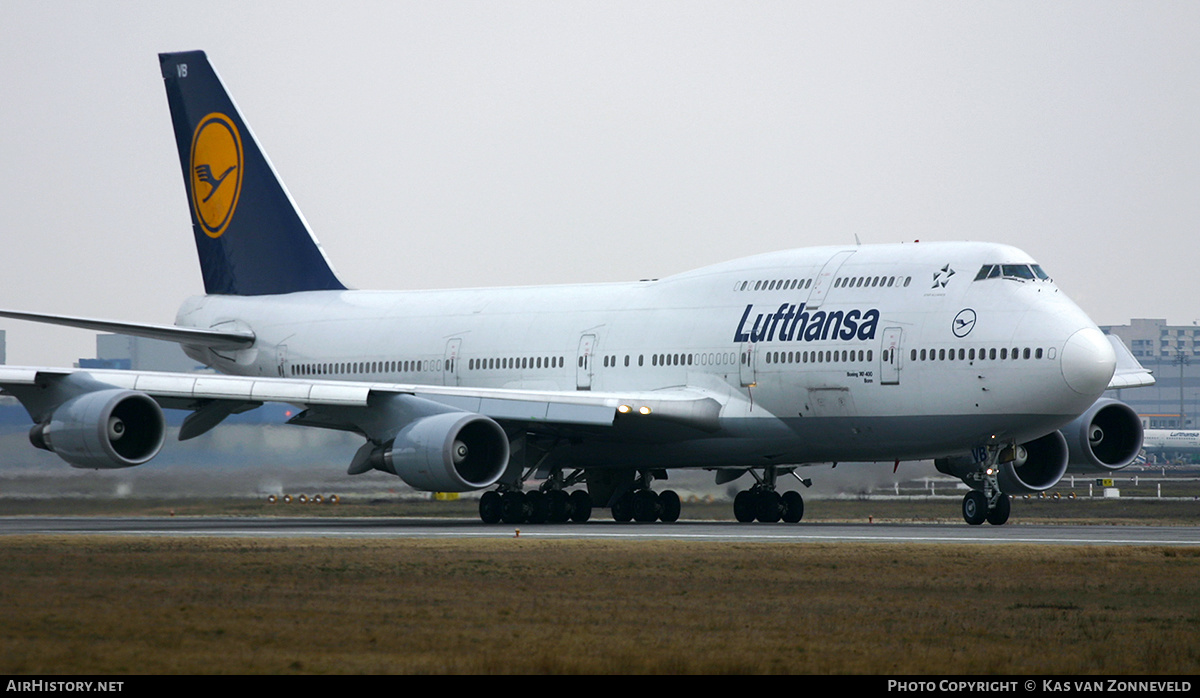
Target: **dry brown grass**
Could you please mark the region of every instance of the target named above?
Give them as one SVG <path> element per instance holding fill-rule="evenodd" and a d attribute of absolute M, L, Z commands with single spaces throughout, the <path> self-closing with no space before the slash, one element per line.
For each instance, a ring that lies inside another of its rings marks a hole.
<path fill-rule="evenodd" d="M 1195 673 L 1200 667 L 1200 548 L 821 544 L 758 544 L 509 540 L 285 540 L 8 537 L 0 540 L 0 673 L 936 673 Z"/>

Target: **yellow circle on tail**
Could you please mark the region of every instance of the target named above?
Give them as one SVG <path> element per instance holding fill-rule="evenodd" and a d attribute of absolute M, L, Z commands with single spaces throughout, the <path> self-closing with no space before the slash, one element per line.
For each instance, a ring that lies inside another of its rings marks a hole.
<path fill-rule="evenodd" d="M 190 168 L 191 196 L 197 221 L 209 237 L 218 238 L 225 232 L 234 214 L 240 193 L 244 161 L 243 152 L 239 131 L 230 118 L 221 113 L 213 112 L 202 118 L 195 130 L 192 143 Z"/>

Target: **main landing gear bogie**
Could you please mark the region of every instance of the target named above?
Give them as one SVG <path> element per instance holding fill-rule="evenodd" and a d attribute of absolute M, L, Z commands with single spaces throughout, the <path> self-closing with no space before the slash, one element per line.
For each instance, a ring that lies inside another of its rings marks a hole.
<path fill-rule="evenodd" d="M 615 521 L 622 522 L 636 521 L 643 523 L 658 521 L 669 523 L 677 521 L 680 515 L 682 506 L 678 494 L 671 489 L 658 493 L 646 488 L 629 491 L 617 498 L 612 505 L 612 514 Z"/>
<path fill-rule="evenodd" d="M 773 489 L 756 488 L 741 491 L 735 496 L 734 509 L 735 518 L 740 522 L 747 523 L 755 521 L 766 523 L 775 523 L 782 521 L 789 523 L 797 523 L 802 519 L 804 511 L 804 502 L 799 492 L 791 491 L 780 493 Z"/>
<path fill-rule="evenodd" d="M 529 523 L 564 523 L 571 521 L 582 523 L 590 519 L 593 507 L 590 495 L 585 490 L 577 490 L 569 493 L 563 490 L 536 491 L 524 492 L 513 490 L 502 492 L 491 490 L 481 495 L 479 507 L 480 518 L 485 523 L 506 523 L 510 524 Z"/>

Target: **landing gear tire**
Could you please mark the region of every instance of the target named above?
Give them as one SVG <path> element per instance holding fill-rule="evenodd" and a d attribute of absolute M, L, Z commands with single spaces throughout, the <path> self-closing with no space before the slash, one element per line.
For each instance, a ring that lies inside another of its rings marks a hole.
<path fill-rule="evenodd" d="M 1010 515 L 1011 509 L 1011 501 L 1008 495 L 1001 494 L 996 506 L 987 512 L 986 519 L 989 524 L 996 525 L 1002 525 L 1006 523 Z"/>
<path fill-rule="evenodd" d="M 671 523 L 677 521 L 681 513 L 681 502 L 678 494 L 670 490 L 666 490 L 659 494 L 660 521 Z"/>
<path fill-rule="evenodd" d="M 964 520 L 970 525 L 980 525 L 988 518 L 988 508 L 986 495 L 982 492 L 976 490 L 968 493 L 964 498 L 962 504 L 962 509 Z"/>
<path fill-rule="evenodd" d="M 513 524 L 522 523 L 526 521 L 528 515 L 526 498 L 523 493 L 514 491 L 502 494 L 502 521 L 507 524 Z"/>
<path fill-rule="evenodd" d="M 561 490 L 552 490 L 546 494 L 547 516 L 546 520 L 552 523 L 564 523 L 570 519 L 571 515 L 571 503 L 570 496 L 565 492 Z"/>
<path fill-rule="evenodd" d="M 626 492 L 617 499 L 612 505 L 611 510 L 614 521 L 625 523 L 634 519 L 633 496 L 632 492 Z"/>
<path fill-rule="evenodd" d="M 799 492 L 793 491 L 787 491 L 782 495 L 783 511 L 782 518 L 784 522 L 791 523 L 797 523 L 802 519 L 804 511 L 804 502 L 802 497 Z"/>
<path fill-rule="evenodd" d="M 481 497 L 479 505 L 479 512 L 481 520 L 487 524 L 494 524 L 498 523 L 502 520 L 503 510 L 502 496 L 495 490 L 485 492 Z"/>
<path fill-rule="evenodd" d="M 569 500 L 571 507 L 571 512 L 570 519 L 578 523 L 582 523 L 589 520 L 592 512 L 593 505 L 591 496 L 584 490 L 577 490 L 570 493 Z"/>
<path fill-rule="evenodd" d="M 760 522 L 769 523 L 776 523 L 780 521 L 783 511 L 782 497 L 777 491 L 768 490 L 757 493 L 757 503 L 756 512 L 757 518 Z"/>
<path fill-rule="evenodd" d="M 635 521 L 646 523 L 654 522 L 659 518 L 661 508 L 659 498 L 657 494 L 651 490 L 645 489 L 636 491 L 633 495 L 633 517 Z"/>
<path fill-rule="evenodd" d="M 525 494 L 527 516 L 526 521 L 532 524 L 538 524 L 545 523 L 550 516 L 551 510 L 547 495 L 539 491 L 532 491 Z"/>
<path fill-rule="evenodd" d="M 734 512 L 735 518 L 738 522 L 747 523 L 754 521 L 756 513 L 756 507 L 757 499 L 752 491 L 742 490 L 737 493 L 734 502 Z"/>

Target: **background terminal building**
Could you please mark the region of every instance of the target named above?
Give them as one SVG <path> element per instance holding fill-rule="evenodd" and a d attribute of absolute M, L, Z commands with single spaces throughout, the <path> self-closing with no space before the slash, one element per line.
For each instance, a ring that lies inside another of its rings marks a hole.
<path fill-rule="evenodd" d="M 1120 337 L 1136 359 L 1146 368 L 1151 370 L 1156 380 L 1156 385 L 1115 391 L 1114 396 L 1130 405 L 1142 418 L 1144 427 L 1153 429 L 1194 428 L 1200 424 L 1200 325 L 1169 325 L 1165 319 L 1131 319 L 1130 324 L 1099 326 L 1102 331 Z"/>

